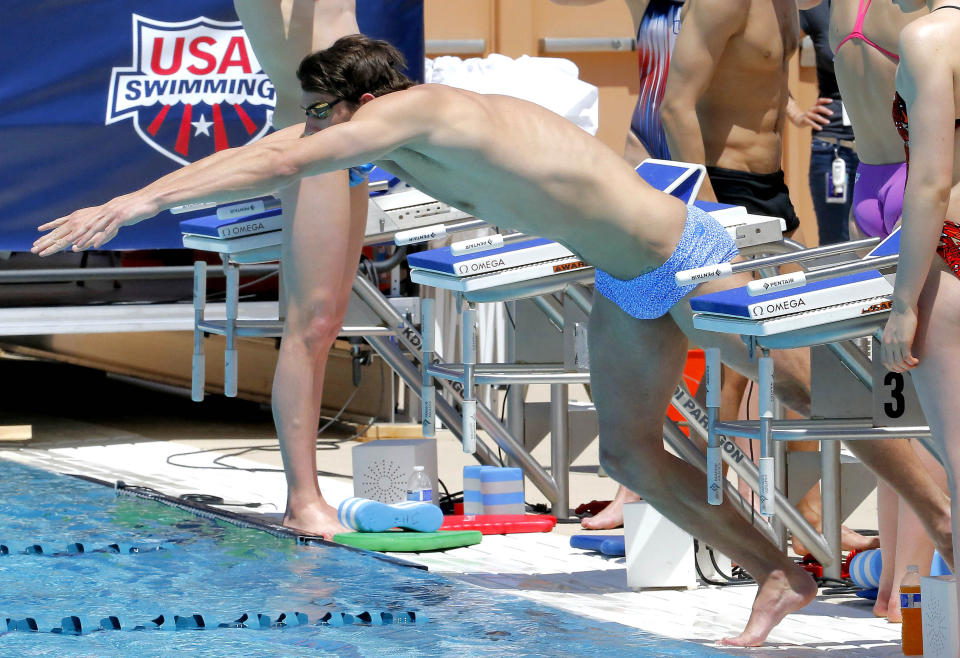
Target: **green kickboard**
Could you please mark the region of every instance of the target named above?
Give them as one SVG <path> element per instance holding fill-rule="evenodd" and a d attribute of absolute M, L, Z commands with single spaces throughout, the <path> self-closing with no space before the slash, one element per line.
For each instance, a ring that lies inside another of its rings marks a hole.
<path fill-rule="evenodd" d="M 461 547 L 480 543 L 482 539 L 482 533 L 478 531 L 443 531 L 431 533 L 426 533 L 410 531 L 390 531 L 378 533 L 370 533 L 354 532 L 335 534 L 332 541 L 373 551 L 394 552 L 421 552 Z"/>

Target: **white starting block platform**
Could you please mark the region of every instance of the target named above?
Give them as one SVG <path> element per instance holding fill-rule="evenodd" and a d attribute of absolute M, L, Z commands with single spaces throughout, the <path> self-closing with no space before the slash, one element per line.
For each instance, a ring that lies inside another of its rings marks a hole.
<path fill-rule="evenodd" d="M 507 236 L 511 241 L 504 244 L 504 237 L 498 235 L 488 242 L 492 248 L 475 247 L 471 252 L 461 254 L 455 245 L 413 254 L 408 257 L 412 282 L 468 294 L 513 285 L 514 298 L 522 295 L 520 290 L 525 282 L 539 281 L 563 274 L 564 285 L 571 279 L 577 282 L 589 281 L 593 268 L 564 246 L 546 239 L 536 238 L 517 239 L 519 235 Z M 783 242 L 784 219 L 749 214 L 743 206 L 696 201 L 696 195 L 706 174 L 703 165 L 648 159 L 636 167 L 637 173 L 652 186 L 706 211 L 721 223 L 741 249 L 765 244 Z M 435 235 L 446 235 L 442 227 Z M 478 298 L 473 301 L 493 301 Z M 536 294 L 544 294 L 541 287 Z"/>
<path fill-rule="evenodd" d="M 888 312 L 895 274 L 881 274 L 877 269 L 860 272 L 814 281 L 796 287 L 792 282 L 797 278 L 789 275 L 754 282 L 747 286 L 699 296 L 691 299 L 694 326 L 699 329 L 752 336 L 767 336 L 860 319 Z M 899 251 L 899 229 L 868 253 L 865 259 L 894 255 Z M 755 294 L 765 285 L 773 292 Z"/>
<path fill-rule="evenodd" d="M 369 245 L 392 241 L 396 232 L 444 222 L 480 222 L 467 214 L 406 185 L 397 185 L 389 189 L 382 185 L 371 184 L 364 243 Z M 266 262 L 278 259 L 283 238 L 282 228 L 228 238 L 191 233 L 185 224 L 181 223 L 184 248 L 227 254 L 233 262 L 241 264 Z M 208 204 L 182 208 L 181 212 L 210 208 L 210 215 L 192 216 L 191 220 L 210 220 L 211 224 L 216 224 L 216 220 L 252 222 L 270 218 L 279 215 L 279 200 L 267 198 L 219 206 Z M 230 214 L 229 209 L 252 206 L 251 212 Z"/>
<path fill-rule="evenodd" d="M 455 256 L 450 246 L 409 255 L 407 260 L 411 270 L 411 280 L 416 283 L 461 292 L 468 292 L 503 286 L 515 283 L 548 277 L 552 275 L 593 268 L 560 244 L 546 239 L 533 238 L 510 243 L 499 248 L 479 253 L 471 253 Z"/>

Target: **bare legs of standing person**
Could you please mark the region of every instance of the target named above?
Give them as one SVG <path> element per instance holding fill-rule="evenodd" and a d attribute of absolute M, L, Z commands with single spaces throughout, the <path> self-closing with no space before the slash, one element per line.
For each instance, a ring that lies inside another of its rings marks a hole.
<path fill-rule="evenodd" d="M 899 602 L 899 585 L 907 566 L 913 564 L 918 565 L 922 576 L 929 575 L 934 546 L 915 513 L 882 479 L 878 484 L 878 512 L 882 557 L 882 570 L 874 612 L 875 616 L 886 617 L 890 622 L 899 623 L 902 619 Z M 941 464 L 917 441 L 912 440 L 911 445 L 920 461 L 946 495 L 947 487 L 946 474 Z"/>
<path fill-rule="evenodd" d="M 302 180 L 281 192 L 285 221 L 282 268 L 287 313 L 274 381 L 272 403 L 287 483 L 287 502 L 283 525 L 328 538 L 344 529 L 336 519 L 336 510 L 324 500 L 317 481 L 316 439 L 320 413 L 323 383 L 328 353 L 341 327 L 359 257 L 365 225 L 367 198 L 366 184 L 350 189 L 346 172 L 337 172 Z M 341 36 L 358 32 L 354 0 L 235 0 L 235 6 L 259 61 L 277 89 L 274 125 L 277 129 L 303 122 L 304 118 L 300 105 L 301 88 L 295 74 L 300 60 L 309 53 L 328 46 Z"/>
<path fill-rule="evenodd" d="M 960 472 L 960 417 L 956 412 L 960 387 L 960 343 L 957 339 L 957 332 L 960 325 L 960 279 L 948 269 L 940 257 L 934 256 L 930 271 L 918 301 L 918 325 L 912 351 L 921 363 L 910 372 L 932 435 L 933 445 L 942 459 L 946 472 L 952 510 L 952 542 L 950 556 L 944 552 L 947 547 L 934 536 L 935 545 L 949 565 L 954 565 L 953 555 L 960 554 L 960 495 L 957 488 L 957 477 Z M 960 579 L 957 579 L 957 588 L 960 595 Z"/>

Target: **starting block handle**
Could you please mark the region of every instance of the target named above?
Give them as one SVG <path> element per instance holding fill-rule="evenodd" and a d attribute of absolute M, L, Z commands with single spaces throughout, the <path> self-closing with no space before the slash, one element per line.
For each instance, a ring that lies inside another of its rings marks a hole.
<path fill-rule="evenodd" d="M 723 457 L 721 453 L 723 449 L 719 446 L 712 446 L 707 449 L 707 502 L 713 505 L 719 505 L 723 503 Z"/>
<path fill-rule="evenodd" d="M 395 235 L 394 240 L 395 244 L 399 246 L 413 244 L 446 237 L 447 233 L 447 227 L 443 224 L 434 225 L 402 231 L 398 231 Z"/>
<path fill-rule="evenodd" d="M 456 256 L 496 249 L 503 246 L 505 237 L 501 234 L 494 234 L 486 236 L 452 243 L 450 247 L 452 255 Z"/>
<path fill-rule="evenodd" d="M 751 281 L 746 285 L 748 295 L 752 296 L 756 296 L 777 291 L 801 287 L 805 285 L 808 281 L 804 272 L 798 271 Z"/>
<path fill-rule="evenodd" d="M 461 404 L 462 412 L 462 440 L 463 452 L 466 454 L 473 454 L 476 450 L 476 431 L 477 426 L 476 409 L 476 400 L 463 400 Z"/>
<path fill-rule="evenodd" d="M 720 350 L 716 348 L 707 348 L 705 352 L 705 374 L 707 391 L 706 402 L 708 414 L 707 482 L 707 495 L 708 503 L 712 505 L 720 505 L 723 501 L 723 495 L 724 481 L 722 469 L 722 449 L 718 441 L 715 428 L 716 419 L 721 400 L 721 367 Z"/>
<path fill-rule="evenodd" d="M 770 517 L 775 515 L 774 494 L 775 470 L 774 457 L 761 457 L 759 460 L 759 490 L 758 494 L 760 501 L 760 514 Z"/>
<path fill-rule="evenodd" d="M 421 402 L 422 432 L 424 438 L 433 438 L 436 434 L 436 425 L 435 406 L 436 391 L 435 386 L 429 385 L 422 388 Z"/>
<path fill-rule="evenodd" d="M 731 263 L 722 263 L 715 265 L 711 265 L 677 272 L 675 276 L 675 281 L 678 286 L 683 286 L 695 284 L 726 277 L 731 275 L 734 271 Z"/>

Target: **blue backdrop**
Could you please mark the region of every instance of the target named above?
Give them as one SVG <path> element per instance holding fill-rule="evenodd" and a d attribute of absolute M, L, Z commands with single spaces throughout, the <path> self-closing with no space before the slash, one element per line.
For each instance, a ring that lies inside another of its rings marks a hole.
<path fill-rule="evenodd" d="M 231 0 L 5 0 L 0 51 L 0 250 L 27 251 L 37 236 L 36 226 L 80 207 L 94 205 L 134 189 L 220 148 L 245 144 L 267 133 L 274 94 L 241 31 Z M 421 79 L 424 49 L 422 0 L 356 0 L 361 32 L 389 40 L 402 49 L 415 70 L 413 76 Z M 111 249 L 171 248 L 182 246 L 177 223 L 183 216 L 165 214 L 124 230 L 107 246 Z"/>

